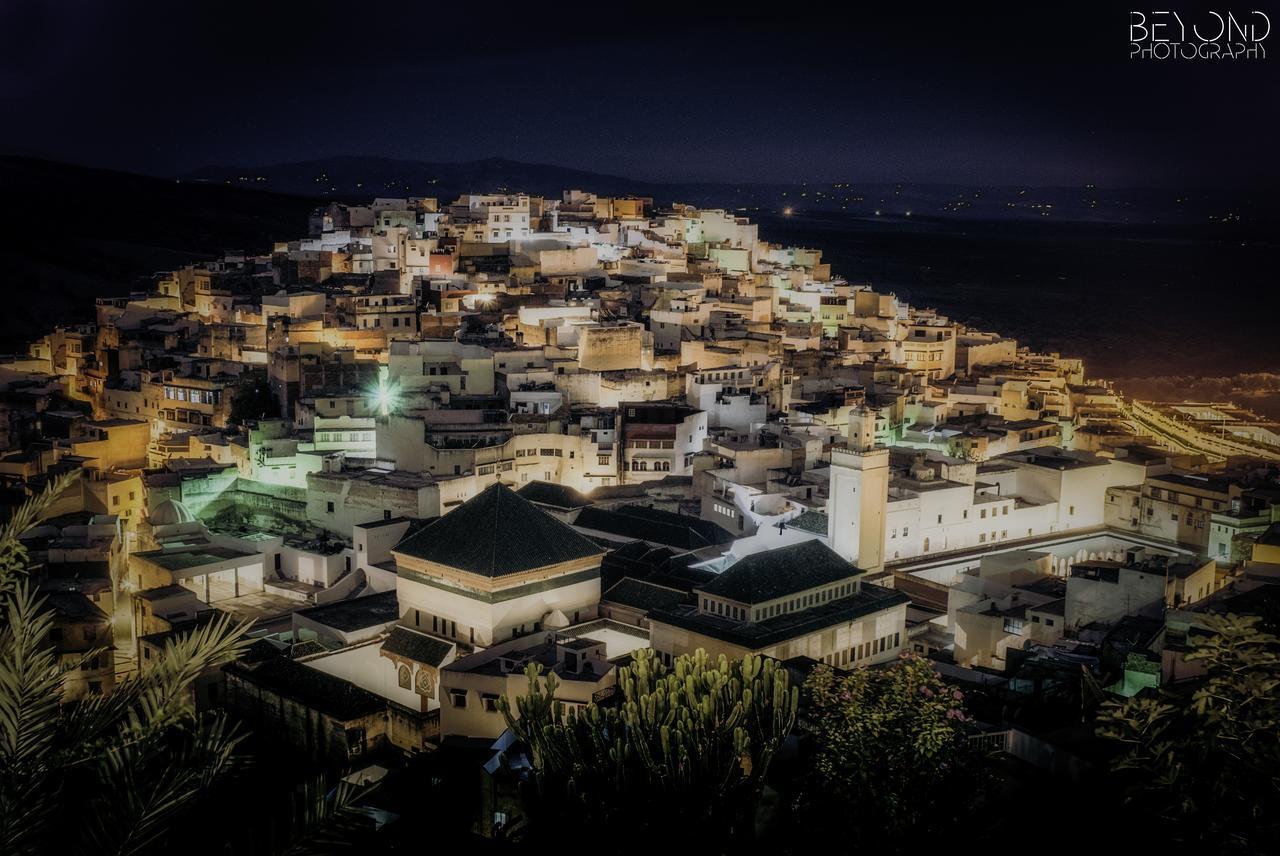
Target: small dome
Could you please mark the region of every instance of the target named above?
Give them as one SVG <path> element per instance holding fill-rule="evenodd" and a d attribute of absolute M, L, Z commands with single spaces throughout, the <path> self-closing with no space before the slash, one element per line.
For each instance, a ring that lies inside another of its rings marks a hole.
<path fill-rule="evenodd" d="M 570 622 L 565 614 L 561 611 L 557 609 L 547 614 L 542 621 L 543 627 L 550 629 L 561 629 L 570 626 Z"/>
<path fill-rule="evenodd" d="M 150 512 L 148 519 L 152 526 L 158 526 L 180 524 L 195 522 L 196 518 L 181 502 L 171 499 L 163 502 Z"/>

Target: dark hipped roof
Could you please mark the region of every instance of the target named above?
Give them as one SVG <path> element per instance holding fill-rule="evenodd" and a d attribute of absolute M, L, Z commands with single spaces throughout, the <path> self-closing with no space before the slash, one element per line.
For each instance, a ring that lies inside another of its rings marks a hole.
<path fill-rule="evenodd" d="M 650 621 L 688 629 L 751 650 L 758 650 L 784 641 L 803 637 L 827 628 L 909 603 L 910 599 L 902 592 L 867 583 L 854 595 L 759 621 L 745 621 L 699 612 L 696 605 L 681 605 L 668 609 L 652 610 L 648 616 Z"/>
<path fill-rule="evenodd" d="M 100 608 L 82 593 L 75 591 L 52 591 L 44 594 L 47 605 L 61 617 L 68 620 L 86 622 L 105 622 L 109 620 L 109 616 Z"/>
<path fill-rule="evenodd" d="M 592 506 L 582 509 L 574 521 L 575 526 L 629 539 L 665 545 L 685 550 L 695 550 L 714 545 L 728 544 L 735 540 L 735 536 L 716 524 L 699 518 L 641 505 L 626 505 L 610 510 Z"/>
<path fill-rule="evenodd" d="M 687 600 L 689 596 L 684 592 L 642 580 L 625 578 L 612 587 L 602 595 L 602 600 L 647 611 L 652 609 L 673 607 Z"/>
<path fill-rule="evenodd" d="M 828 516 L 822 512 L 811 510 L 807 510 L 786 523 L 787 528 L 796 528 L 823 536 L 827 536 L 829 529 Z"/>
<path fill-rule="evenodd" d="M 703 592 L 748 604 L 759 603 L 783 597 L 793 593 L 840 581 L 862 572 L 816 539 L 804 542 L 750 555 L 738 561 L 701 588 Z"/>
<path fill-rule="evenodd" d="M 523 485 L 516 493 L 535 504 L 566 510 L 581 508 L 591 504 L 592 500 L 572 487 L 551 482 L 536 480 Z"/>
<path fill-rule="evenodd" d="M 495 484 L 398 544 L 394 551 L 441 565 L 489 577 L 499 577 L 602 554 L 605 550 L 504 485 Z"/>
<path fill-rule="evenodd" d="M 396 626 L 382 645 L 381 651 L 411 660 L 415 662 L 438 667 L 453 648 L 453 643 L 401 626 Z"/>

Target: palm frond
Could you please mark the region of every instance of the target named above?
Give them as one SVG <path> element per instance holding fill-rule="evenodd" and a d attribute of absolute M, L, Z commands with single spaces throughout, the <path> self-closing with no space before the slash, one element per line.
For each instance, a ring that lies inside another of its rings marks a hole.
<path fill-rule="evenodd" d="M 59 737 L 62 676 L 56 656 L 46 642 L 53 622 L 52 614 L 41 609 L 43 601 L 29 582 L 21 579 L 3 599 L 3 625 L 0 629 L 0 853 L 18 853 L 28 848 L 58 808 L 56 770 L 49 756 Z"/>
<path fill-rule="evenodd" d="M 323 780 L 317 779 L 305 784 L 295 799 L 294 833 L 290 842 L 282 852 L 284 856 L 320 856 L 344 852 L 368 852 L 369 841 L 374 831 L 373 823 L 361 804 L 377 786 L 359 786 L 343 781 L 327 793 L 323 789 Z"/>
<path fill-rule="evenodd" d="M 183 733 L 159 735 L 149 740 L 128 742 L 98 755 L 96 772 L 99 778 L 96 799 L 91 803 L 88 822 L 81 828 L 81 851 L 126 856 L 143 852 L 167 834 L 174 820 L 193 804 L 200 795 L 233 766 L 234 750 L 244 736 L 221 715 L 207 715 L 199 719 Z"/>
<path fill-rule="evenodd" d="M 79 851 L 126 854 L 138 853 L 162 839 L 177 816 L 235 764 L 234 750 L 243 736 L 220 715 L 196 715 L 191 687 L 200 675 L 242 655 L 248 623 L 236 624 L 226 615 L 168 643 L 161 655 L 145 672 L 119 685 L 116 693 L 62 706 L 62 690 L 66 675 L 49 641 L 54 618 L 27 577 L 27 555 L 18 537 L 34 525 L 80 475 L 71 473 L 52 480 L 45 491 L 29 499 L 0 529 L 0 853 Z M 73 811 L 90 821 L 69 828 L 52 822 L 64 811 Z"/>
<path fill-rule="evenodd" d="M 66 764 L 77 764 L 123 742 L 144 741 L 168 728 L 190 722 L 195 715 L 190 689 L 195 680 L 207 670 L 232 661 L 241 656 L 249 643 L 245 636 L 251 622 L 234 623 L 229 616 L 223 616 L 200 627 L 190 633 L 167 642 L 159 657 L 140 673 L 120 683 L 110 697 L 93 699 L 70 712 L 65 728 Z"/>
<path fill-rule="evenodd" d="M 0 595 L 10 592 L 18 579 L 27 572 L 27 552 L 19 539 L 20 535 L 38 523 L 57 499 L 80 478 L 80 471 L 71 471 L 54 478 L 42 492 L 31 497 L 14 511 L 11 517 L 0 528 Z"/>

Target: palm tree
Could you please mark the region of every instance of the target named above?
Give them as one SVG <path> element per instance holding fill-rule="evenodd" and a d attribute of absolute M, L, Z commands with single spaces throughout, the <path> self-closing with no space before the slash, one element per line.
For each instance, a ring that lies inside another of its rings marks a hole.
<path fill-rule="evenodd" d="M 198 674 L 237 658 L 246 646 L 247 624 L 235 624 L 226 616 L 167 643 L 164 653 L 139 675 L 121 683 L 111 695 L 68 704 L 60 703 L 67 668 L 60 668 L 48 640 L 53 618 L 29 576 L 27 556 L 18 536 L 41 519 L 52 503 L 79 475 L 70 473 L 53 481 L 44 492 L 26 501 L 0 531 L 0 853 L 15 854 L 55 852 L 142 853 L 160 843 L 199 800 L 203 792 L 238 765 L 234 750 L 244 735 L 220 713 L 195 711 L 190 689 Z"/>

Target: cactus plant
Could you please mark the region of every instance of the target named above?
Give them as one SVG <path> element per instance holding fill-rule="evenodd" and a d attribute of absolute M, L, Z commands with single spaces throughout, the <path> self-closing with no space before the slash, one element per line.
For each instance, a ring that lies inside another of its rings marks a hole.
<path fill-rule="evenodd" d="M 616 843 L 619 850 L 651 843 L 674 832 L 718 848 L 753 834 L 754 817 L 770 762 L 794 727 L 799 689 L 789 686 L 788 673 L 773 659 L 749 655 L 738 661 L 700 651 L 679 657 L 669 668 L 648 650 L 638 652 L 630 665 L 618 669 L 616 698 L 608 706 L 593 704 L 578 712 L 555 702 L 556 677 L 534 664 L 528 668 L 529 691 L 517 700 L 515 712 L 503 698 L 499 704 L 513 732 L 533 750 L 537 782 L 530 800 L 532 820 L 572 819 L 575 824 L 620 831 L 626 838 Z"/>

